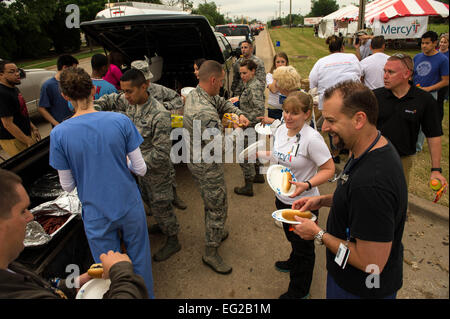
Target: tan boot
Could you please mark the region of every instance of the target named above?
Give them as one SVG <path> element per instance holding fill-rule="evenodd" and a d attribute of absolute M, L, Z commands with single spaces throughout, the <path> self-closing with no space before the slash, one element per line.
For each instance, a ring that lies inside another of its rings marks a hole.
<path fill-rule="evenodd" d="M 210 267 L 216 272 L 220 274 L 230 274 L 232 271 L 232 267 L 226 264 L 218 253 L 217 251 L 217 247 L 206 247 L 205 254 L 206 255 L 202 257 L 203 264 L 204 263 Z"/>
<path fill-rule="evenodd" d="M 153 260 L 156 261 L 162 261 L 167 259 L 177 252 L 181 250 L 181 246 L 178 241 L 177 235 L 173 235 L 175 236 L 170 236 L 168 237 L 165 245 L 153 256 Z"/>

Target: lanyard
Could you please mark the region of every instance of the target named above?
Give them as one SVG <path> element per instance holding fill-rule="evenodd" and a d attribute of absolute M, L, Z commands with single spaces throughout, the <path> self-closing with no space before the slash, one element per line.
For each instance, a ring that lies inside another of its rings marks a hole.
<path fill-rule="evenodd" d="M 364 151 L 362 155 L 355 159 L 353 154 L 346 164 L 342 173 L 340 174 L 339 179 L 341 179 L 344 184 L 347 181 L 349 173 L 362 158 L 372 149 L 379 140 L 381 136 L 381 132 L 379 130 L 377 136 L 375 139 L 369 147 Z"/>

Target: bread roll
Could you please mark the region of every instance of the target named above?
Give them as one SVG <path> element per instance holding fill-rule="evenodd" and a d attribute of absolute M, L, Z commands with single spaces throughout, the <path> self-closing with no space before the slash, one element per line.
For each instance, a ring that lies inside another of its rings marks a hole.
<path fill-rule="evenodd" d="M 297 221 L 294 217 L 294 216 L 298 216 L 298 217 L 311 219 L 313 215 L 310 211 L 304 211 L 302 212 L 298 210 L 286 210 L 282 211 L 282 217 L 287 220 L 292 221 Z"/>
<path fill-rule="evenodd" d="M 288 182 L 292 180 L 292 176 L 290 172 L 287 171 L 283 173 L 282 179 L 282 183 L 281 188 L 284 193 L 288 193 L 290 189 L 292 184 Z"/>
<path fill-rule="evenodd" d="M 88 270 L 88 275 L 92 277 L 93 278 L 102 278 L 103 272 L 102 264 L 100 263 L 96 264 L 93 264 Z"/>

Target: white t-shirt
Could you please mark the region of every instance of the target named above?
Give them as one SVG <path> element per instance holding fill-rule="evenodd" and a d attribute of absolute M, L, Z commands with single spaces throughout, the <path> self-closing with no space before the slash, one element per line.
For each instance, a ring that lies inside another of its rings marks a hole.
<path fill-rule="evenodd" d="M 364 83 L 369 89 L 373 90 L 384 86 L 384 67 L 386 63 L 389 56 L 381 52 L 378 52 L 366 58 L 360 62 L 361 67 L 362 71 L 362 76 L 364 76 Z"/>
<path fill-rule="evenodd" d="M 272 93 L 269 88 L 268 105 L 269 103 L 269 105 L 277 108 L 282 110 L 282 104 L 279 103 L 279 99 L 280 93 Z M 269 73 L 267 73 L 266 76 L 266 87 L 273 83 L 273 74 Z"/>
<path fill-rule="evenodd" d="M 331 157 L 328 147 L 320 133 L 305 123 L 300 132 L 299 148 L 296 156 L 290 153 L 297 142 L 297 136 L 290 137 L 287 135 L 288 130 L 283 122 L 276 130 L 274 138 L 274 144 L 272 157 L 281 165 L 290 168 L 298 182 L 309 180 L 316 175 L 319 167 L 328 161 Z M 317 187 L 314 187 L 310 190 L 305 192 L 294 198 L 277 194 L 276 195 L 279 200 L 288 205 L 302 197 L 320 195 Z"/>
<path fill-rule="evenodd" d="M 346 80 L 360 81 L 361 75 L 361 69 L 359 60 L 354 54 L 337 52 L 339 53 L 333 53 L 318 60 L 312 69 L 309 76 L 310 86 L 311 89 L 316 87 L 318 89 L 319 99 L 319 110 L 322 110 L 323 106 L 323 95 L 326 89 Z"/>

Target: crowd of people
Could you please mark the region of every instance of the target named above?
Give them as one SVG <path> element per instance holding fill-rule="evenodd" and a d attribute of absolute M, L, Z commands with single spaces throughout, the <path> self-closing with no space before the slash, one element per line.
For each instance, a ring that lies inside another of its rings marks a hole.
<path fill-rule="evenodd" d="M 92 75 L 78 67 L 78 61 L 68 54 L 58 58 L 56 75 L 42 86 L 39 112 L 52 126 L 50 137 L 50 165 L 58 171 L 62 188 L 69 192 L 76 188 L 83 207 L 82 220 L 93 259 L 103 265 L 114 284 L 106 298 L 154 298 L 152 264 L 169 258 L 182 248 L 177 236 L 180 226 L 173 208 L 186 209 L 186 204 L 177 196 L 175 172 L 171 158 L 171 111 L 183 108 L 183 127 L 188 132 L 190 151 L 187 165 L 200 191 L 205 211 L 205 252 L 201 260 L 218 274 L 230 274 L 233 268 L 219 255 L 219 248 L 230 232 L 225 227 L 228 208 L 223 163 L 204 161 L 195 150 L 199 145 L 201 151 L 214 138 L 195 141 L 195 130 L 215 129 L 224 132 L 222 120 L 225 113 L 235 114 L 233 138 L 244 138 L 246 148 L 249 143 L 247 133 L 259 123 L 270 125 L 274 140 L 272 150 L 257 152 L 255 161 L 248 158 L 241 164 L 245 185 L 233 189 L 237 195 L 254 196 L 253 183 L 265 183 L 262 160 L 283 165 L 293 173 L 295 190 L 292 195 L 275 194 L 276 209 L 291 208 L 310 211 L 318 218 L 320 207 L 331 207 L 325 230 L 309 219 L 295 218 L 302 223 L 297 225 L 281 224 L 292 249 L 288 259 L 275 262 L 275 268 L 290 275 L 289 287 L 280 299 L 308 298 L 315 265 L 315 243 L 327 247 L 327 298 L 394 298 L 402 285 L 403 234 L 408 204 L 408 183 L 413 159 L 423 143 L 420 132 L 426 137 L 431 157 L 430 179 L 437 179 L 446 184 L 441 168 L 443 101 L 448 98 L 449 71 L 448 52 L 448 33 L 439 38 L 435 32 L 429 31 L 422 35 L 422 53 L 412 58 L 405 54 L 386 55 L 384 38 L 360 32 L 355 54 L 345 52 L 344 38 L 334 36 L 327 38 L 330 54 L 318 60 L 308 75 L 311 94 L 301 89 L 301 78 L 284 52 L 277 53 L 267 74 L 262 60 L 253 54 L 253 43 L 245 40 L 241 45 L 242 56 L 233 65 L 232 99 L 227 100 L 219 96 L 225 77 L 222 65 L 216 61 L 201 59 L 193 61 L 193 71 L 199 85 L 184 98 L 173 90 L 151 82 L 152 75 L 148 60 L 133 61 L 128 69 L 122 68 L 123 61 L 113 52 L 107 57 L 98 53 L 91 58 Z M 0 170 L 0 192 L 9 195 L 0 197 L 0 278 L 0 296 L 4 298 L 73 296 L 74 291 L 65 289 L 63 281 L 53 286 L 13 262 L 23 248 L 25 224 L 33 218 L 28 209 L 29 199 L 19 177 L 12 173 Z M 16 85 L 20 84 L 19 70 L 12 61 L 0 61 L 0 146 L 12 156 L 41 139 L 37 129 L 29 119 L 24 101 Z M 318 187 L 333 178 L 342 150 L 349 152 L 349 159 L 338 177 L 335 193 L 320 195 Z M 152 257 L 148 233 L 162 233 L 167 238 L 165 243 Z M 368 287 L 366 278 L 371 272 L 375 265 L 380 284 L 376 289 Z M 144 202 L 157 223 L 147 226 Z M 30 283 L 23 283 L 24 275 L 36 278 Z M 86 273 L 80 276 L 81 284 L 90 279 Z M 313 122 L 315 108 L 321 120 Z M 123 242 L 127 255 L 119 253 Z M 317 92 L 318 99 L 315 104 L 312 92 Z M 329 136 L 328 146 L 321 132 Z M 268 88 L 267 113 L 265 95 Z"/>

